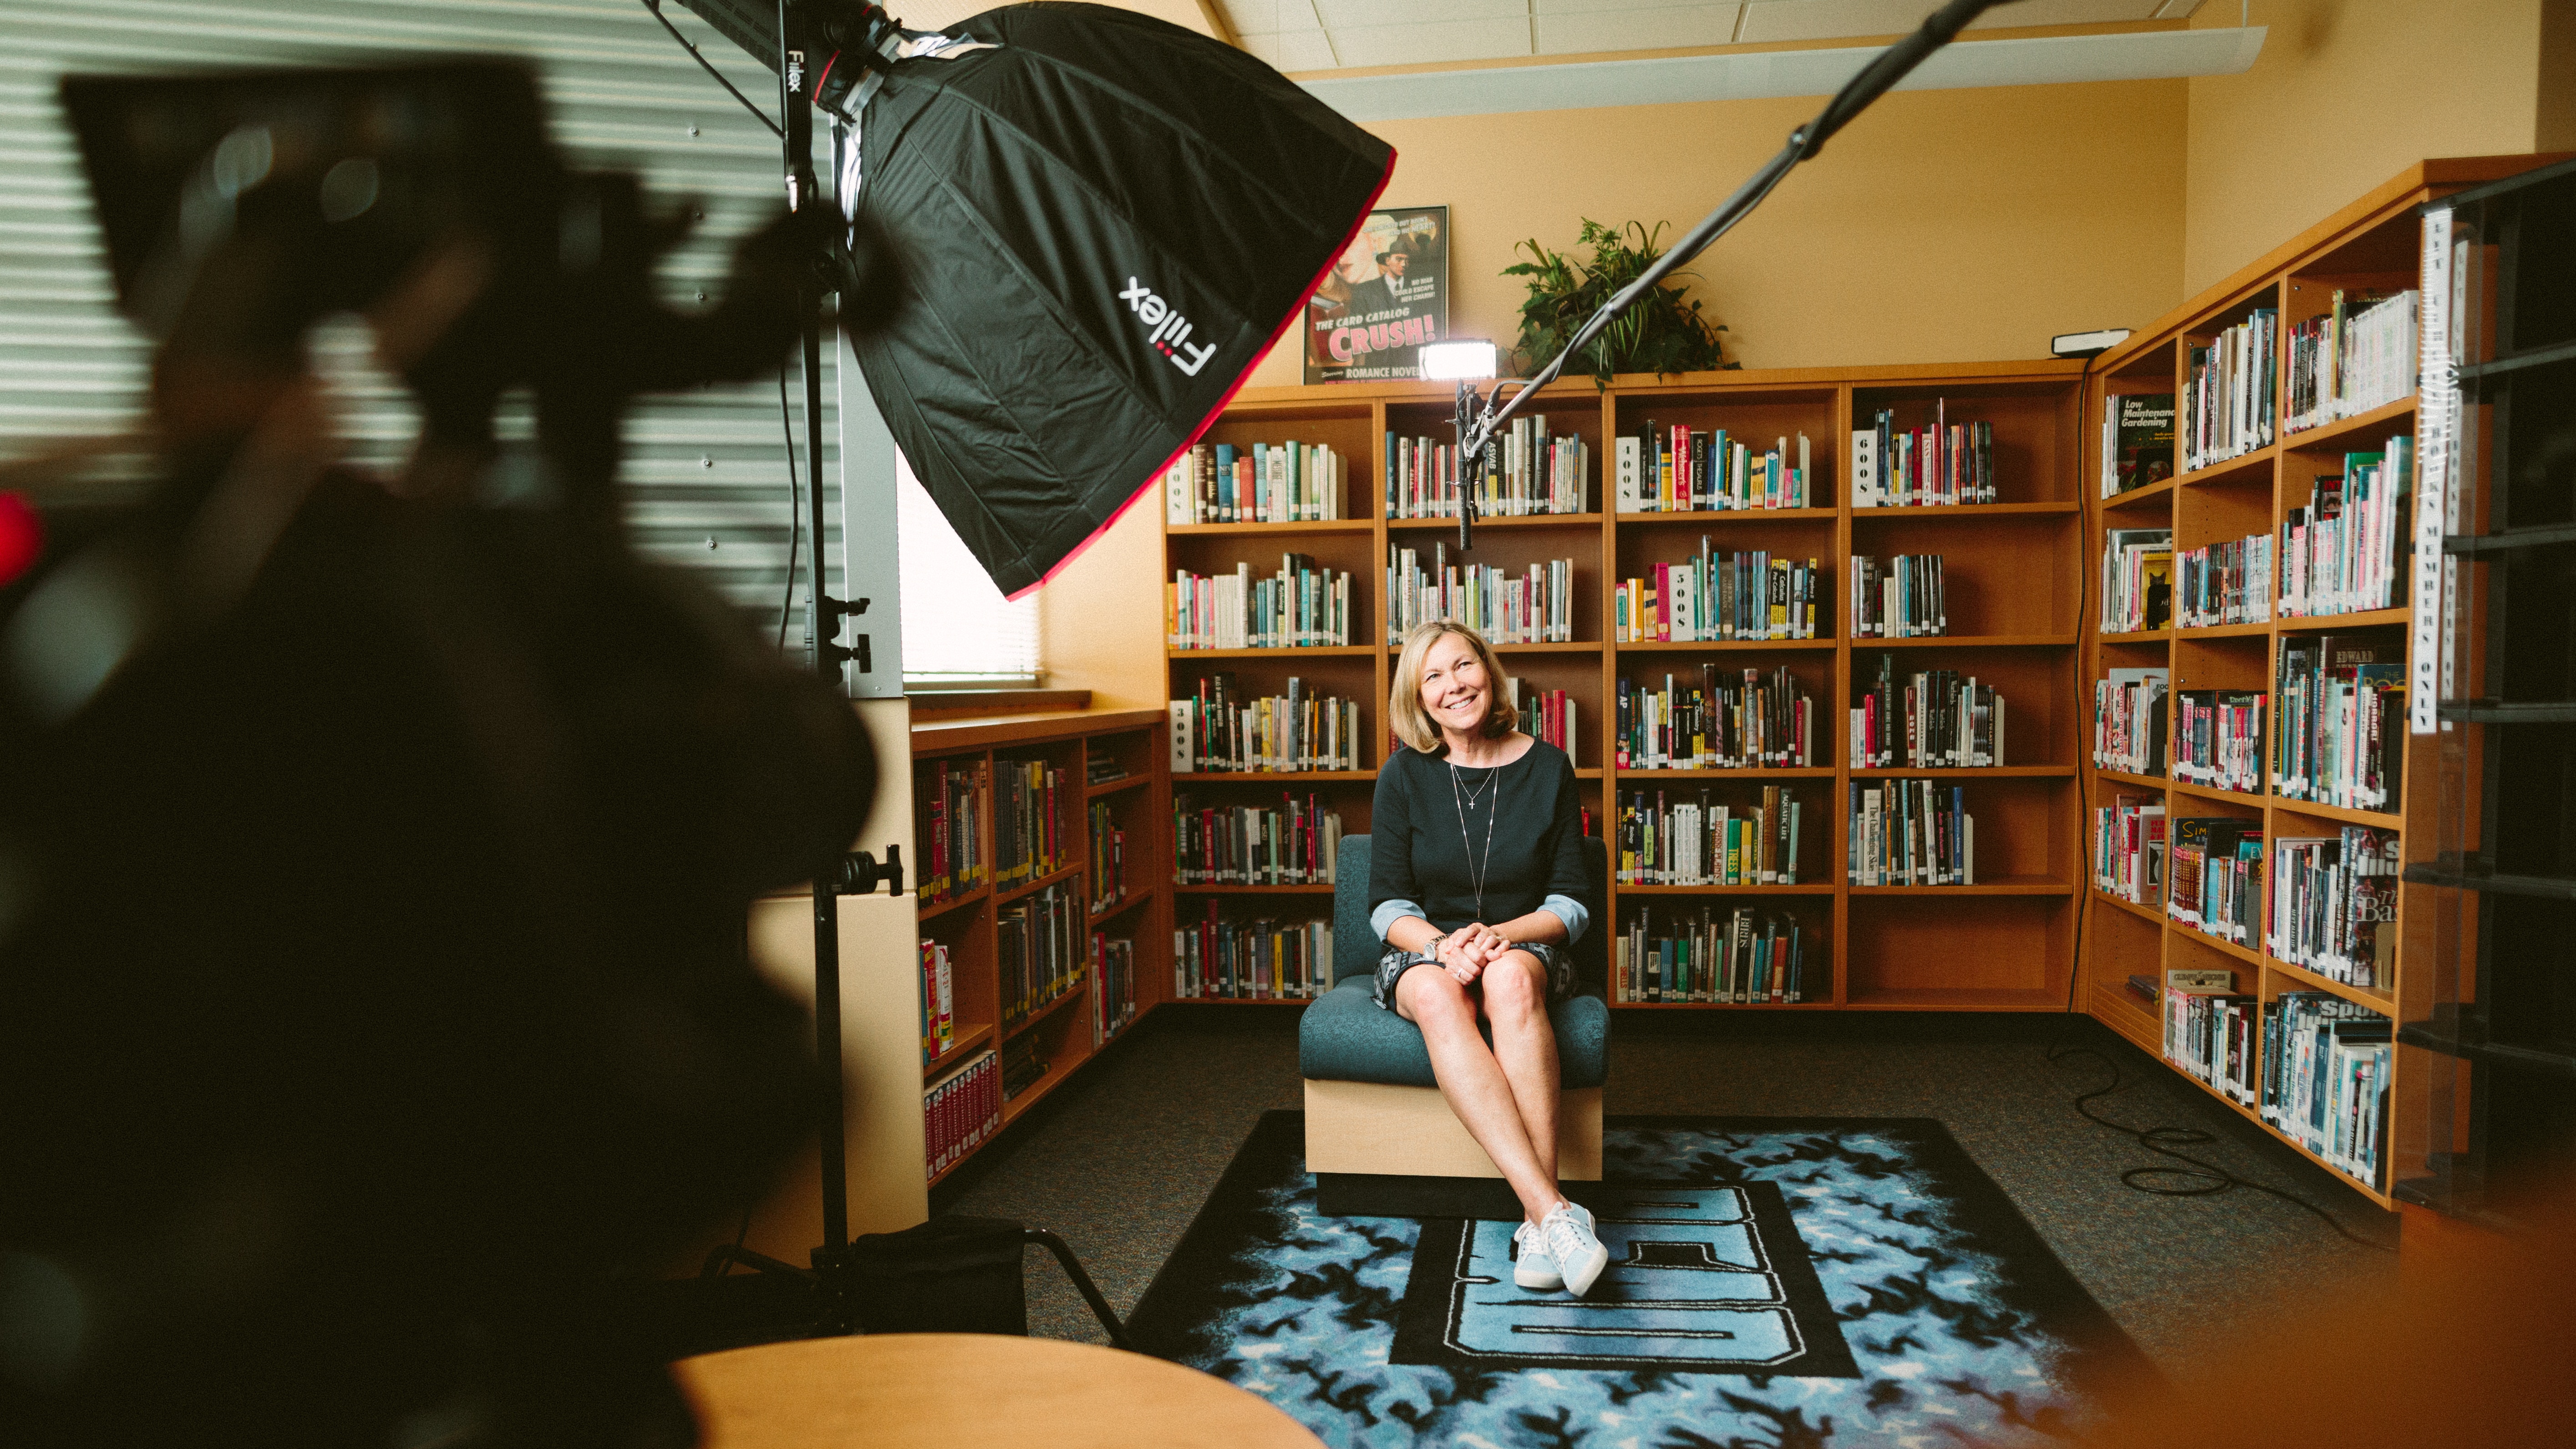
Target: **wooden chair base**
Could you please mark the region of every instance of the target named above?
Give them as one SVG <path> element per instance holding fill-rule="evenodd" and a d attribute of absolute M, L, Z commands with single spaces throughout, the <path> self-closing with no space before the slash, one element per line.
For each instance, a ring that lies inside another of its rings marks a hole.
<path fill-rule="evenodd" d="M 1489 1157 L 1467 1132 L 1436 1088 L 1306 1079 L 1304 1085 L 1307 1168 L 1318 1178 L 1318 1210 L 1328 1215 L 1519 1218 L 1522 1211 Z M 1567 1089 L 1562 1095 L 1558 1124 L 1558 1169 L 1561 1182 L 1593 1182 L 1602 1177 L 1602 1088 Z"/>

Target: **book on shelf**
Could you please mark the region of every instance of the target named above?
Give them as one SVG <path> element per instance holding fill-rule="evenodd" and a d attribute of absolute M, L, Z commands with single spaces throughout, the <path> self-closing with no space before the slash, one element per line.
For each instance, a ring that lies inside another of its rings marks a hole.
<path fill-rule="evenodd" d="M 2177 693 L 2170 770 L 2172 778 L 2187 784 L 2236 793 L 2261 794 L 2264 787 L 2264 715 L 2268 697 L 2260 691 L 2224 690 L 2184 690 Z"/>
<path fill-rule="evenodd" d="M 1120 782 L 1130 778 L 1126 769 L 1115 756 L 1093 755 L 1086 758 L 1086 782 L 1088 786 L 1096 788 Z"/>
<path fill-rule="evenodd" d="M 1061 807 L 1067 789 L 1061 773 L 1048 759 L 996 759 L 997 797 L 993 813 L 994 884 L 1006 890 L 1061 869 L 1066 861 L 1060 825 Z"/>
<path fill-rule="evenodd" d="M 1002 1048 L 999 1071 L 1001 1095 L 1006 1099 L 1018 1098 L 1044 1078 L 1050 1066 L 1050 1061 L 1040 1054 L 1038 1034 L 1033 1033 L 1008 1043 Z"/>
<path fill-rule="evenodd" d="M 1001 1018 L 1006 1030 L 1080 987 L 1084 980 L 1084 947 L 1088 940 L 1087 919 L 1075 890 L 1060 881 L 1001 908 L 996 917 L 996 952 L 999 964 Z"/>
<path fill-rule="evenodd" d="M 1328 919 L 1285 921 L 1265 918 L 1234 922 L 1221 917 L 1217 901 L 1209 900 L 1204 919 L 1175 929 L 1174 937 L 1175 996 L 1185 999 L 1292 1000 L 1318 997 L 1333 984 L 1333 923 Z"/>
<path fill-rule="evenodd" d="M 1571 557 L 1530 564 L 1523 574 L 1514 575 L 1504 567 L 1480 564 L 1452 565 L 1445 541 L 1433 545 L 1430 570 L 1424 570 L 1418 549 L 1390 544 L 1386 578 L 1387 644 L 1400 644 L 1413 627 L 1436 620 L 1454 620 L 1476 630 L 1491 644 L 1574 642 L 1574 561 Z"/>
<path fill-rule="evenodd" d="M 2175 453 L 2175 396 L 2170 393 L 2125 393 L 2105 396 L 2102 434 L 2100 496 L 2107 499 L 2162 481 L 2173 476 Z"/>
<path fill-rule="evenodd" d="M 2107 530 L 2104 536 L 2100 586 L 2100 631 L 2107 634 L 2138 632 L 2165 628 L 2171 621 L 2172 531 L 2168 528 Z"/>
<path fill-rule="evenodd" d="M 2006 701 L 1995 688 L 1948 669 L 1919 670 L 1899 676 L 1893 654 L 1881 653 L 1877 678 L 1856 693 L 1858 701 L 1849 711 L 1848 758 L 1854 768 L 1992 768 L 2005 764 Z"/>
<path fill-rule="evenodd" d="M 1544 413 L 1516 417 L 1493 443 L 1476 502 L 1479 517 L 1506 517 L 1585 514 L 1595 510 L 1590 446 L 1576 435 L 1550 433 Z M 1455 518 L 1460 511 L 1461 481 L 1456 445 L 1427 437 L 1401 437 L 1391 431 L 1383 436 L 1386 516 L 1391 519 Z"/>
<path fill-rule="evenodd" d="M 1776 436 L 1767 450 L 1759 440 L 1679 425 L 1662 427 L 1649 418 L 1635 433 L 1619 436 L 1614 447 L 1614 492 L 1617 511 L 1623 514 L 1785 509 L 1814 507 L 1810 442 L 1805 434 Z"/>
<path fill-rule="evenodd" d="M 1974 820 L 1965 808 L 1963 787 L 1921 778 L 1847 783 L 1847 882 L 1862 887 L 1976 885 Z"/>
<path fill-rule="evenodd" d="M 2253 1108 L 2259 1101 L 2257 1054 L 2261 1029 L 2259 997 L 2235 992 L 2231 983 L 2221 985 L 2197 984 L 2182 979 L 2199 973 L 2168 970 L 2164 996 L 2162 1054 L 2168 1062 L 2231 1101 Z"/>
<path fill-rule="evenodd" d="M 1166 591 L 1167 636 L 1175 649 L 1302 648 L 1348 645 L 1355 642 L 1352 625 L 1354 597 L 1353 574 L 1323 566 L 1305 554 L 1284 554 L 1276 575 L 1254 576 L 1250 563 L 1238 564 L 1234 573 L 1205 576 L 1178 569 Z"/>
<path fill-rule="evenodd" d="M 2278 317 L 2275 309 L 2254 309 L 2244 321 L 2219 331 L 2206 345 L 2189 344 L 2189 387 L 2181 398 L 2177 441 L 2182 453 L 2182 471 L 2192 471 L 2247 454 L 2274 442 Z"/>
<path fill-rule="evenodd" d="M 1505 676 L 1506 696 L 1519 714 L 1518 729 L 1565 752 L 1570 764 L 1580 768 L 1579 747 L 1580 730 L 1578 702 L 1565 690 L 1543 690 L 1523 677 Z"/>
<path fill-rule="evenodd" d="M 1852 638 L 1938 637 L 1948 634 L 1942 555 L 1897 555 L 1885 562 L 1859 555 L 1850 559 Z"/>
<path fill-rule="evenodd" d="M 2296 433 L 2362 413 L 2415 394 L 2420 360 L 2420 293 L 2412 289 L 2390 293 L 2333 291 L 2329 310 L 2292 327 L 2286 336 L 2288 397 L 2283 432 Z"/>
<path fill-rule="evenodd" d="M 2166 844 L 2166 806 L 2161 796 L 2115 793 L 2111 804 L 2093 809 L 2093 885 L 2100 891 L 2135 904 L 2153 907 L 2163 899 Z"/>
<path fill-rule="evenodd" d="M 2385 1189 L 2385 1145 L 2393 1030 L 2390 1018 L 2325 992 L 2284 991 L 2264 1006 L 2260 1118 L 2336 1169 L 2375 1188 Z"/>
<path fill-rule="evenodd" d="M 1089 847 L 1090 909 L 1096 914 L 1124 903 L 1128 897 L 1125 866 L 1125 831 L 1116 821 L 1113 805 L 1096 801 L 1088 805 Z"/>
<path fill-rule="evenodd" d="M 1894 410 L 1879 410 L 1871 428 L 1854 432 L 1854 508 L 1946 506 L 2000 502 L 1992 422 L 1972 420 L 1949 421 L 1944 398 L 1936 401 L 1932 423 L 1920 429 L 1899 428 Z M 1863 454 L 1872 460 L 1864 486 Z"/>
<path fill-rule="evenodd" d="M 2148 973 L 2130 973 L 2126 979 L 2126 989 L 2144 1005 L 2150 1008 L 2157 1006 L 2160 992 L 2155 976 Z"/>
<path fill-rule="evenodd" d="M 922 815 L 917 835 L 928 847 L 917 888 L 920 904 L 938 904 L 974 892 L 990 880 L 990 864 L 985 855 L 984 828 L 991 798 L 989 766 L 981 758 L 961 761 L 942 759 L 930 763 L 926 787 L 917 794 Z"/>
<path fill-rule="evenodd" d="M 1615 847 L 1615 878 L 1620 884 L 1753 886 L 1798 884 L 1798 866 L 1803 839 L 1803 806 L 1788 786 L 1762 788 L 1759 803 L 1748 807 L 1715 802 L 1706 787 L 1675 804 L 1673 790 L 1621 792 Z"/>
<path fill-rule="evenodd" d="M 2265 945 L 2269 955 L 2339 982 L 2379 990 L 2393 989 L 2398 932 L 2395 925 L 2398 888 L 2403 867 L 2397 832 L 2348 825 L 2332 836 L 2282 837 L 2273 840 L 2272 899 Z"/>
<path fill-rule="evenodd" d="M 2094 767 L 2138 775 L 2162 777 L 2167 773 L 2167 704 L 2169 671 L 2163 668 L 2116 667 L 2094 683 L 2094 726 L 2092 756 Z"/>
<path fill-rule="evenodd" d="M 952 1048 L 955 1040 L 954 1003 L 954 979 L 949 946 L 924 937 L 918 944 L 923 1061 L 927 1065 Z"/>
<path fill-rule="evenodd" d="M 1348 461 L 1326 445 L 1286 442 L 1237 445 L 1197 443 L 1167 468 L 1163 479 L 1167 525 L 1328 521 L 1346 518 Z"/>
<path fill-rule="evenodd" d="M 2319 634 L 2282 638 L 2275 681 L 2282 707 L 2270 771 L 2272 792 L 2282 797 L 2354 809 L 2393 810 L 2401 798 L 2404 753 L 2408 738 L 2404 645 L 2393 635 Z"/>
<path fill-rule="evenodd" d="M 1710 906 L 1663 911 L 1640 905 L 1630 925 L 1613 941 L 1612 975 L 1619 1001 L 1728 1004 L 1799 1003 L 1811 1000 L 1802 970 L 1808 935 L 1792 915 L 1750 908 L 1722 909 Z"/>
<path fill-rule="evenodd" d="M 1175 883 L 1187 885 L 1328 885 L 1335 882 L 1335 867 L 1344 824 L 1338 811 L 1325 809 L 1315 794 L 1300 798 L 1282 793 L 1279 806 L 1220 806 L 1212 802 L 1202 803 L 1186 791 L 1174 795 L 1172 832 Z"/>
<path fill-rule="evenodd" d="M 2166 913 L 2172 919 L 2195 930 L 2243 946 L 2251 946 L 2259 935 L 2265 899 L 2262 880 L 2263 830 L 2260 822 L 2232 817 L 2175 818 L 2170 825 L 2171 868 Z"/>
<path fill-rule="evenodd" d="M 1622 676 L 1617 685 L 1615 759 L 1620 770 L 1803 767 L 1813 765 L 1816 712 L 1813 698 L 1785 665 L 1765 673 L 1752 667 L 1733 671 L 1705 661 L 1694 674 L 1666 672 L 1659 691 Z"/>
<path fill-rule="evenodd" d="M 1245 697 L 1230 671 L 1217 671 L 1197 681 L 1191 697 L 1168 702 L 1170 749 L 1174 772 L 1277 773 L 1361 769 L 1358 701 L 1308 693 L 1299 677 L 1290 676 L 1286 695 Z"/>
<path fill-rule="evenodd" d="M 2288 510 L 2281 527 L 2282 574 L 2279 611 L 2282 617 L 2308 617 L 2391 608 L 2400 603 L 2400 561 L 2409 551 L 2415 459 L 2412 435 L 2388 437 L 2382 451 L 2345 453 L 2341 475 L 2317 477 L 2310 503 Z"/>
<path fill-rule="evenodd" d="M 1616 643 L 1757 641 L 1816 638 L 1822 577 L 1817 559 L 1800 561 L 1763 552 L 1718 553 L 1704 534 L 1699 553 L 1675 563 L 1655 563 L 1650 575 L 1622 580 L 1613 597 L 1613 638 Z"/>
<path fill-rule="evenodd" d="M 1091 1014 L 1092 1044 L 1095 1050 L 1109 1041 L 1133 1021 L 1136 1013 L 1134 942 L 1129 938 L 1112 938 L 1102 931 L 1092 935 L 1092 962 L 1097 985 Z"/>
<path fill-rule="evenodd" d="M 2177 552 L 2173 556 L 2173 598 L 2177 625 L 2187 628 L 2269 622 L 2272 613 L 2273 539 L 2268 533 Z"/>
<path fill-rule="evenodd" d="M 972 1054 L 923 1091 L 926 1177 L 934 1178 L 980 1146 L 999 1129 L 1003 1094 L 999 1061 L 993 1049 L 983 1048 Z"/>

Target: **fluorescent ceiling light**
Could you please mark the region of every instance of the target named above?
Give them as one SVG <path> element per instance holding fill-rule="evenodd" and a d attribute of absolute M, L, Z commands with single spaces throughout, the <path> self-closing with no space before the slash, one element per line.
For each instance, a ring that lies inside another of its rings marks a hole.
<path fill-rule="evenodd" d="M 1424 380 L 1452 380 L 1493 378 L 1496 374 L 1497 349 L 1491 341 L 1474 340 L 1424 344 L 1418 351 L 1419 375 Z"/>
<path fill-rule="evenodd" d="M 1305 80 L 1302 87 L 1356 122 L 1664 103 L 1832 95 L 1881 52 L 1881 47 L 1832 48 L 1467 69 Z M 2158 79 L 2241 73 L 2252 65 L 2264 42 L 2266 26 L 1956 42 L 1934 53 L 1895 89 L 1940 89 Z"/>

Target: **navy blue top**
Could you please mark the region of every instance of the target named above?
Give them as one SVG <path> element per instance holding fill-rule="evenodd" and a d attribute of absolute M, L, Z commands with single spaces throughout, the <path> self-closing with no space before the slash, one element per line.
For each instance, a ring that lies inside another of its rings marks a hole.
<path fill-rule="evenodd" d="M 1453 767 L 1440 755 L 1399 747 L 1377 775 L 1372 815 L 1371 910 L 1397 900 L 1418 904 L 1429 922 L 1446 933 L 1472 923 L 1493 924 L 1538 911 L 1551 894 L 1582 902 L 1590 891 L 1581 853 L 1580 803 L 1573 767 L 1563 750 L 1536 739 L 1519 759 L 1492 769 Z M 1470 862 L 1482 868 L 1482 911 Z"/>

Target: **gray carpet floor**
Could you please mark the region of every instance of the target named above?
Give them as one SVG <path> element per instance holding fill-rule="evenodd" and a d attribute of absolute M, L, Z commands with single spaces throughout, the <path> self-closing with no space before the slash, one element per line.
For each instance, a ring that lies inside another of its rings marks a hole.
<path fill-rule="evenodd" d="M 2042 1052 L 2053 1035 L 2116 1060 L 2125 1085 L 2093 1110 L 2128 1125 L 2202 1128 L 2219 1140 L 2190 1151 L 2245 1178 L 2301 1195 L 2373 1241 L 2394 1242 L 2393 1219 L 2088 1018 L 1892 1014 L 1803 1017 L 1675 1015 L 1617 1022 L 1606 1101 L 1607 1114 L 1913 1116 L 1938 1118 L 2019 1207 L 2080 1281 L 2167 1373 L 2180 1377 L 2287 1314 L 2300 1299 L 2394 1284 L 2394 1255 L 2353 1245 L 2300 1207 L 2243 1187 L 2204 1197 L 2153 1197 L 2122 1186 L 2120 1173 L 2166 1160 L 2077 1114 L 2071 1099 L 2110 1080 L 2111 1068 L 2091 1055 L 2050 1063 Z M 1162 1008 L 992 1146 L 934 1201 L 937 1208 L 1018 1219 L 1062 1233 L 1120 1313 L 1135 1305 L 1262 1112 L 1300 1106 L 1293 1008 L 1185 1006 Z M 1032 1333 L 1096 1343 L 1106 1337 L 1045 1254 L 1031 1253 L 1027 1268 Z"/>

